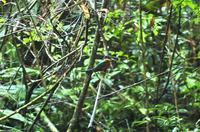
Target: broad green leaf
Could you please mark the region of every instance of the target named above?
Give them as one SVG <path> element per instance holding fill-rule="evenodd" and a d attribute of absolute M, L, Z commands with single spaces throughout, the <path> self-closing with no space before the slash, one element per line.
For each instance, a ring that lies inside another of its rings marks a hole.
<path fill-rule="evenodd" d="M 27 118 L 24 118 L 21 114 L 17 113 L 13 115 L 10 117 L 10 118 L 21 121 L 22 122 L 26 123 L 29 122 L 25 119 Z M 14 111 L 7 109 L 4 110 L 0 109 L 0 113 L 6 116 L 9 115 L 14 112 Z"/>
<path fill-rule="evenodd" d="M 196 80 L 189 77 L 187 77 L 186 80 L 189 87 L 190 88 L 194 87 L 196 84 L 195 85 Z"/>
<path fill-rule="evenodd" d="M 145 108 L 139 108 L 139 111 L 144 115 L 148 114 L 147 113 L 147 109 Z"/>

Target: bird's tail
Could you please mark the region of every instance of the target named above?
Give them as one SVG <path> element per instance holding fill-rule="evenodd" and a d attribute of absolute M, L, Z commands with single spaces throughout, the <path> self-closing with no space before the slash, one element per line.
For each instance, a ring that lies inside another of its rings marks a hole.
<path fill-rule="evenodd" d="M 93 72 L 93 68 L 89 68 L 91 69 L 87 69 L 86 72 L 88 74 Z"/>

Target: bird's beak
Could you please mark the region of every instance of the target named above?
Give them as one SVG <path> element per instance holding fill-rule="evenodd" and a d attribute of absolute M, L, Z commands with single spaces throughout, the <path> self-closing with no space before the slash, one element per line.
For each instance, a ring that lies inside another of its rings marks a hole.
<path fill-rule="evenodd" d="M 116 59 L 112 58 L 111 57 L 110 61 L 116 61 Z"/>

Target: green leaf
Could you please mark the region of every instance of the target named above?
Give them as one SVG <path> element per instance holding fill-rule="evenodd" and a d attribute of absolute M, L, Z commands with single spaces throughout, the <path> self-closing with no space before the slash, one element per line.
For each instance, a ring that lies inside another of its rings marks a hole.
<path fill-rule="evenodd" d="M 28 122 L 21 114 L 17 113 L 13 115 L 10 117 L 10 118 L 21 121 L 22 122 L 27 123 Z M 14 112 L 14 111 L 7 109 L 4 110 L 0 109 L 0 113 L 6 116 L 9 115 Z"/>
<path fill-rule="evenodd" d="M 189 111 L 186 109 L 179 109 L 179 113 L 187 113 Z"/>
<path fill-rule="evenodd" d="M 191 88 L 195 86 L 195 84 L 196 80 L 189 77 L 187 77 L 186 80 L 187 83 L 189 88 Z"/>
<path fill-rule="evenodd" d="M 139 108 L 139 111 L 144 115 L 148 114 L 147 113 L 147 109 L 145 108 Z"/>
<path fill-rule="evenodd" d="M 6 21 L 2 16 L 0 19 L 0 23 L 4 23 Z"/>
<path fill-rule="evenodd" d="M 6 0 L 2 0 L 3 4 L 6 4 L 8 2 Z"/>
<path fill-rule="evenodd" d="M 131 126 L 134 127 L 135 126 L 139 126 L 147 123 L 149 121 L 144 120 L 142 121 L 134 121 Z"/>
<path fill-rule="evenodd" d="M 109 72 L 109 77 L 113 77 L 119 74 L 121 72 L 119 71 L 114 71 L 110 73 Z"/>
<path fill-rule="evenodd" d="M 112 80 L 104 78 L 106 79 L 102 80 L 104 81 L 104 83 L 110 87 L 112 87 L 113 83 Z"/>

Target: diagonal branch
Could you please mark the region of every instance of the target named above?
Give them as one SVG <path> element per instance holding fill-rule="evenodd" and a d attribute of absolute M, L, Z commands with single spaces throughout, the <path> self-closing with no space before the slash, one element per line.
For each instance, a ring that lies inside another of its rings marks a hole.
<path fill-rule="evenodd" d="M 103 79 L 103 77 L 102 77 L 99 83 L 98 88 L 98 89 L 96 97 L 94 106 L 90 120 L 88 127 L 89 128 L 91 128 L 93 123 L 96 111 L 99 98 L 101 91 Z"/>
<path fill-rule="evenodd" d="M 88 89 L 91 78 L 91 72 L 90 74 L 86 74 L 86 77 L 84 83 L 83 89 L 79 98 L 78 103 L 74 111 L 74 113 L 72 119 L 70 120 L 69 129 L 68 127 L 67 132 L 72 132 L 77 124 L 79 118 L 81 113 L 81 108 L 82 110 L 83 105 Z M 100 38 L 98 31 L 98 27 L 96 33 L 95 37 L 96 36 L 93 49 L 91 54 L 90 59 L 89 66 L 87 67 L 92 67 L 94 64 L 96 53 L 99 41 L 99 36 Z M 88 39 L 88 21 L 86 21 L 86 27 L 85 40 L 85 44 L 87 43 Z"/>
<path fill-rule="evenodd" d="M 80 117 L 82 108 L 84 103 L 84 102 L 88 89 L 91 78 L 91 74 L 93 73 L 87 73 L 84 82 L 83 89 L 79 97 L 78 103 L 74 111 L 72 119 L 70 121 L 69 128 L 68 126 L 67 132 L 71 132 L 77 130 L 76 126 L 78 125 L 78 121 Z M 95 34 L 95 37 L 94 44 L 90 58 L 89 64 L 88 67 L 89 68 L 93 67 L 95 59 L 96 54 L 100 40 L 101 35 L 100 34 L 99 29 L 100 31 L 100 24 L 104 23 L 102 22 L 104 21 L 99 21 L 99 18 L 97 13 L 94 15 L 96 16 L 97 26 Z M 87 43 L 88 33 L 88 21 L 90 20 L 86 20 L 86 30 L 85 39 L 85 43 Z M 109 1 L 103 1 L 102 6 L 103 4 L 102 8 L 104 8 L 109 4 L 105 4 Z M 95 0 L 94 5 L 95 5 L 94 10 L 96 10 L 97 9 L 96 4 L 97 1 Z"/>

